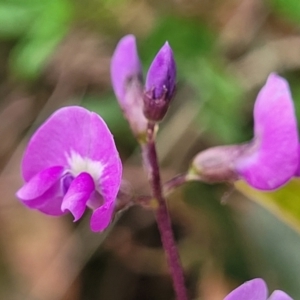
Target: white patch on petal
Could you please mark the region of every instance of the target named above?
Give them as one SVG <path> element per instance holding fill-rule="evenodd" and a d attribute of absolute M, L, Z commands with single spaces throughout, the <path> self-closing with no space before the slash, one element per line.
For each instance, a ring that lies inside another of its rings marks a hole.
<path fill-rule="evenodd" d="M 101 162 L 92 160 L 90 158 L 84 157 L 72 150 L 71 151 L 70 155 L 67 154 L 67 161 L 70 168 L 70 173 L 75 177 L 79 175 L 80 173 L 85 172 L 89 173 L 91 175 L 97 185 L 98 181 L 101 176 L 105 166 Z"/>

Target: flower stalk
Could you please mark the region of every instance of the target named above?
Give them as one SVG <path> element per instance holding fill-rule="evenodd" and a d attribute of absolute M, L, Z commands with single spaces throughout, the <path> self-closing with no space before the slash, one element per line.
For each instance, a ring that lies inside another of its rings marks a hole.
<path fill-rule="evenodd" d="M 174 237 L 165 198 L 163 196 L 158 160 L 155 142 L 155 124 L 149 121 L 148 128 L 148 136 L 147 134 L 148 141 L 146 145 L 142 148 L 143 152 L 144 164 L 148 171 L 149 180 L 152 192 L 152 196 L 157 200 L 158 206 L 155 212 L 157 222 L 161 237 L 163 247 L 165 251 L 173 282 L 174 289 L 178 300 L 188 300 L 185 284 L 184 275 Z"/>
<path fill-rule="evenodd" d="M 171 194 L 175 190 L 184 184 L 190 181 L 194 180 L 195 181 L 200 179 L 189 178 L 188 174 L 184 174 L 186 173 L 182 174 L 179 174 L 166 182 L 163 185 L 163 195 L 166 197 Z"/>

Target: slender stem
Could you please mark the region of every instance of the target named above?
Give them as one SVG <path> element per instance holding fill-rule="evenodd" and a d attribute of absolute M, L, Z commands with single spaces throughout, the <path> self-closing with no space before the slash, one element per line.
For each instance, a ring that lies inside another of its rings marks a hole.
<path fill-rule="evenodd" d="M 194 174 L 190 173 L 186 173 L 184 174 L 179 174 L 163 184 L 163 194 L 165 197 L 169 195 L 171 193 L 177 188 L 188 182 L 194 181 L 198 181 L 203 182 L 201 176 Z"/>
<path fill-rule="evenodd" d="M 178 174 L 178 175 L 174 177 L 165 183 L 164 182 L 163 189 L 163 195 L 166 196 L 173 192 L 174 190 L 182 185 L 187 182 L 188 182 L 187 175 L 185 174 Z"/>
<path fill-rule="evenodd" d="M 146 166 L 149 171 L 149 179 L 151 186 L 153 197 L 158 201 L 158 207 L 156 210 L 156 217 L 158 226 L 161 236 L 162 244 L 166 254 L 168 263 L 173 281 L 173 284 L 178 300 L 188 300 L 183 272 L 178 253 L 173 233 L 165 199 L 163 198 L 159 167 L 156 149 L 154 137 L 154 125 L 149 123 L 148 137 L 148 141 L 143 149 L 144 159 Z"/>

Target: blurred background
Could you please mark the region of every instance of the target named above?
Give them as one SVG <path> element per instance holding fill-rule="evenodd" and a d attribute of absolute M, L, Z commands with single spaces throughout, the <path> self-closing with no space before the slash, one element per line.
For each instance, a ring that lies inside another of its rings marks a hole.
<path fill-rule="evenodd" d="M 52 218 L 27 209 L 13 196 L 22 183 L 20 172 L 20 161 L 28 139 L 37 127 L 57 108 L 67 105 L 82 105 L 99 113 L 107 122 L 115 137 L 124 165 L 124 178 L 130 182 L 136 195 L 145 195 L 149 192 L 137 145 L 120 111 L 110 85 L 109 64 L 115 45 L 122 36 L 129 33 L 136 34 L 140 55 L 145 71 L 159 49 L 167 39 L 173 48 L 178 70 L 178 83 L 177 94 L 163 123 L 158 138 L 158 148 L 164 180 L 186 170 L 191 159 L 199 151 L 214 145 L 244 142 L 252 138 L 252 109 L 257 94 L 270 72 L 277 72 L 289 80 L 298 116 L 300 111 L 300 0 L 164 0 L 0 0 L 0 263 L 0 300 L 162 300 L 175 299 L 158 232 L 152 212 L 138 207 L 133 207 L 126 211 L 109 233 L 96 234 L 89 231 L 89 211 L 79 223 L 73 223 L 71 216 Z M 300 299 L 300 237 L 300 181 L 295 179 L 278 192 L 262 193 L 251 189 L 241 182 L 234 186 L 191 183 L 179 189 L 169 197 L 168 202 L 191 299 L 220 300 L 231 290 L 244 281 L 257 277 L 264 277 L 270 289 L 283 289 L 295 299 Z"/>

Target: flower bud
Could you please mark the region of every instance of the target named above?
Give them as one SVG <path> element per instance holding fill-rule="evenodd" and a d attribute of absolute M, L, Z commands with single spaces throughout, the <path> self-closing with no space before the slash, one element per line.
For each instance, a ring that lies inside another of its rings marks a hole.
<path fill-rule="evenodd" d="M 154 121 L 158 121 L 162 120 L 168 109 L 171 100 L 173 96 L 175 91 L 176 71 L 176 66 L 172 50 L 167 41 L 157 54 L 152 63 L 148 71 L 146 80 L 144 96 L 144 113 L 146 117 L 150 120 Z"/>
<path fill-rule="evenodd" d="M 236 160 L 248 151 L 249 144 L 243 145 L 221 146 L 211 148 L 197 154 L 193 160 L 189 172 L 188 177 L 198 177 L 202 181 L 207 183 L 228 182 L 235 181 L 239 179 L 239 175 L 236 170 L 235 166 Z"/>
<path fill-rule="evenodd" d="M 134 135 L 140 139 L 146 134 L 147 126 L 147 120 L 143 113 L 143 98 L 142 75 L 142 70 L 136 46 L 136 41 L 134 35 L 127 35 L 120 40 L 115 50 L 111 60 L 111 79 L 113 88 L 116 96 L 125 116 L 129 123 Z"/>

